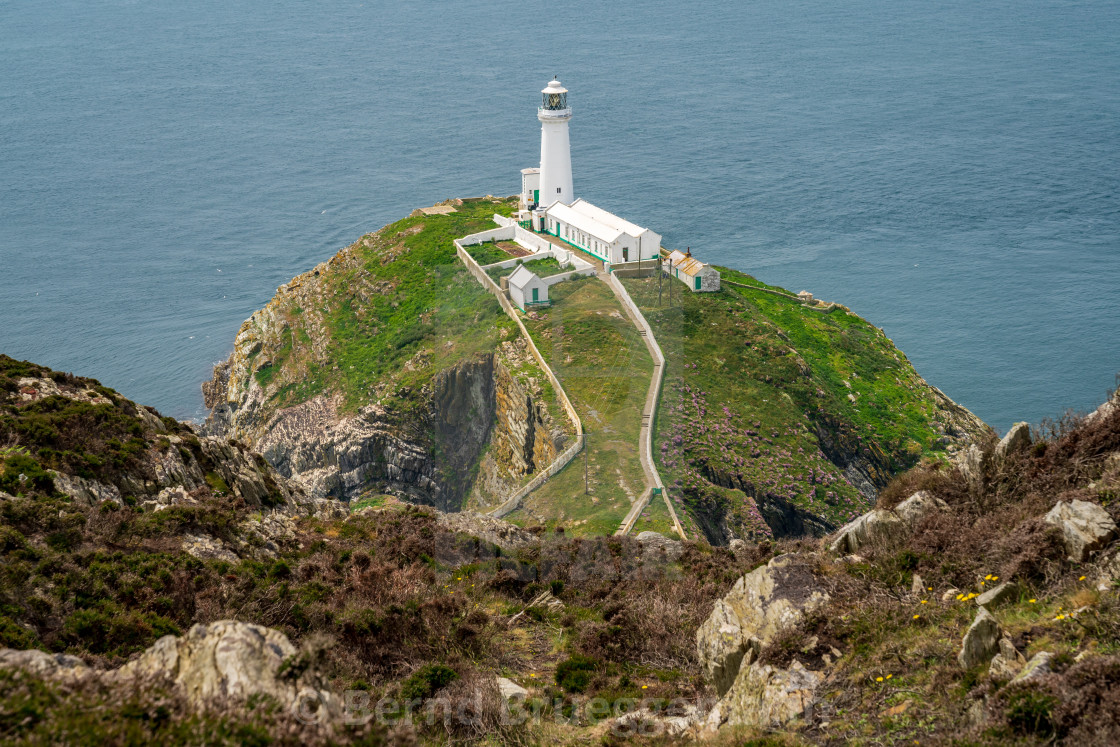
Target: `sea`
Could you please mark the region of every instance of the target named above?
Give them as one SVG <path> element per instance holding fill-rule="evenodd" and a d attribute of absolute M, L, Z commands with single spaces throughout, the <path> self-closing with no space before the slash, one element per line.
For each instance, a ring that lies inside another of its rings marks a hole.
<path fill-rule="evenodd" d="M 0 0 L 0 352 L 96 378 L 134 399 L 179 418 L 204 418 L 200 384 L 229 352 L 240 324 L 288 281 L 373 229 L 449 197 L 517 193 L 520 169 L 539 162 L 538 91 L 556 74 L 572 93 L 571 147 L 576 194 L 664 235 L 666 245 L 773 283 L 847 305 L 886 331 L 926 379 L 998 429 L 1094 408 L 1115 385 L 1120 365 L 1120 4 L 1114 0 L 744 0 L 702 3 L 659 0 L 538 2 L 318 0 Z"/>

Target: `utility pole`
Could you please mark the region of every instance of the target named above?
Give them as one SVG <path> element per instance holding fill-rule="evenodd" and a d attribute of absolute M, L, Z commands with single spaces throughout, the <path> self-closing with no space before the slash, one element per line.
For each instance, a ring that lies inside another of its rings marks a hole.
<path fill-rule="evenodd" d="M 584 436 L 583 450 L 585 478 L 585 495 L 589 494 L 588 460 L 588 438 L 589 434 L 585 431 Z"/>
<path fill-rule="evenodd" d="M 662 306 L 662 294 L 663 274 L 661 266 L 662 262 L 661 256 L 659 251 L 657 259 L 657 271 L 659 280 L 658 287 L 658 306 Z"/>

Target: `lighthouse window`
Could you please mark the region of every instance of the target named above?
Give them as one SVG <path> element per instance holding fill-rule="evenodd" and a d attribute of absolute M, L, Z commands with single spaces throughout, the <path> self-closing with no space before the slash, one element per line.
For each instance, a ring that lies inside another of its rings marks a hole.
<path fill-rule="evenodd" d="M 562 188 L 558 187 L 556 189 L 557 194 L 559 194 L 561 193 L 561 189 Z"/>

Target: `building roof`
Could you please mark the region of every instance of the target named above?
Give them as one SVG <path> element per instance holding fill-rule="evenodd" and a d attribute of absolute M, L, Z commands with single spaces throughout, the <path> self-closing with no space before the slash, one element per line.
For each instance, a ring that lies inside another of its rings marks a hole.
<path fill-rule="evenodd" d="M 669 257 L 672 267 L 689 276 L 694 276 L 700 273 L 707 265 L 701 262 L 694 257 L 689 256 L 677 250 L 675 250 L 670 253 Z"/>
<path fill-rule="evenodd" d="M 521 174 L 529 174 L 540 173 L 540 168 L 526 168 L 521 170 Z"/>
<path fill-rule="evenodd" d="M 524 288 L 531 284 L 534 279 L 538 282 L 542 282 L 538 276 L 522 264 L 519 264 L 517 268 L 509 277 L 509 286 L 518 288 L 519 290 Z"/>
<path fill-rule="evenodd" d="M 572 209 L 620 232 L 635 236 L 639 236 L 647 230 L 637 225 L 598 207 L 580 198 L 569 204 Z"/>
<path fill-rule="evenodd" d="M 555 202 L 547 208 L 547 214 L 607 243 L 612 243 L 625 234 L 636 238 L 647 230 L 597 207 L 581 199 L 578 199 L 569 205 L 559 202 Z"/>

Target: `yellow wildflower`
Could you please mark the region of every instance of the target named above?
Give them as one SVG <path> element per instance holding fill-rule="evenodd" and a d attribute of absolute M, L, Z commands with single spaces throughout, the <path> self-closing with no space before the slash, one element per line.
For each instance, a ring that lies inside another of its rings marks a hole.
<path fill-rule="evenodd" d="M 893 674 L 887 674 L 886 677 L 887 681 L 888 680 L 893 677 Z"/>
<path fill-rule="evenodd" d="M 933 587 L 927 587 L 927 591 L 932 591 L 933 589 Z"/>
<path fill-rule="evenodd" d="M 920 604 L 926 604 L 928 603 L 927 600 L 922 600 L 921 599 Z"/>
<path fill-rule="evenodd" d="M 915 620 L 920 618 L 920 615 L 918 614 L 914 614 L 913 617 Z"/>
<path fill-rule="evenodd" d="M 993 575 L 989 574 L 984 577 L 984 580 L 992 580 L 992 576 Z"/>
<path fill-rule="evenodd" d="M 648 689 L 648 685 L 642 685 L 642 688 L 640 689 Z"/>
<path fill-rule="evenodd" d="M 1066 615 L 1062 614 L 1057 616 L 1053 619 L 1057 620 L 1061 620 L 1065 618 L 1065 616 Z"/>
<path fill-rule="evenodd" d="M 1086 576 L 1082 575 L 1079 579 L 1079 581 L 1082 581 L 1086 579 Z"/>
<path fill-rule="evenodd" d="M 1033 598 L 1027 601 L 1032 604 L 1036 603 L 1037 600 Z"/>
<path fill-rule="evenodd" d="M 876 682 L 883 682 L 884 680 L 885 679 L 881 676 L 880 676 L 876 678 Z"/>
<path fill-rule="evenodd" d="M 997 576 L 993 576 L 991 580 L 996 581 L 1000 580 L 999 579 L 999 577 Z"/>

